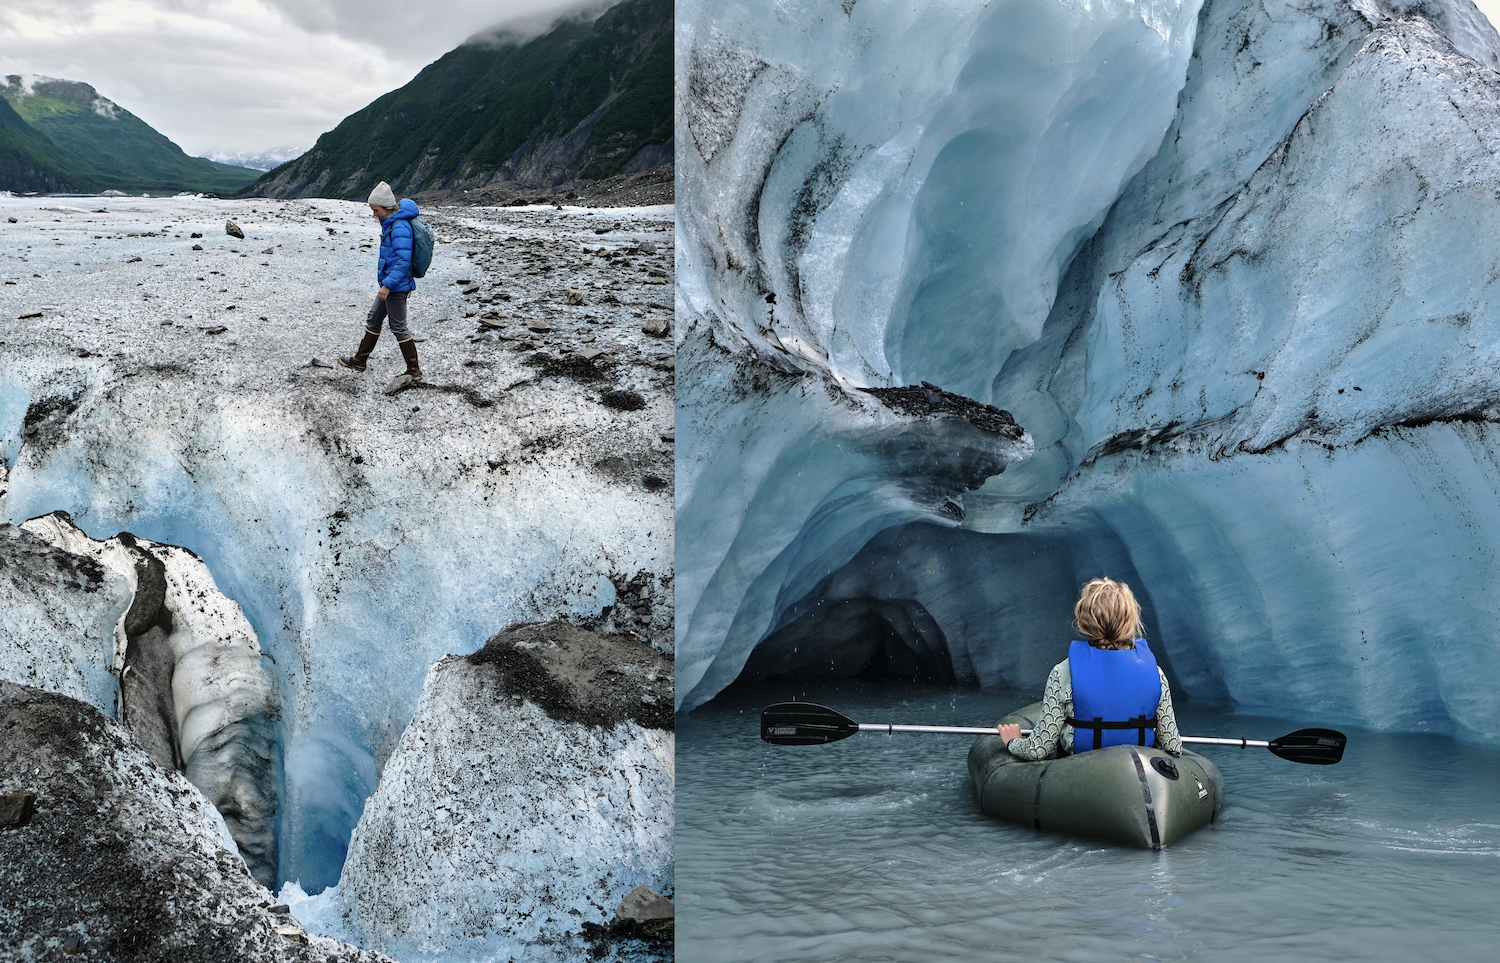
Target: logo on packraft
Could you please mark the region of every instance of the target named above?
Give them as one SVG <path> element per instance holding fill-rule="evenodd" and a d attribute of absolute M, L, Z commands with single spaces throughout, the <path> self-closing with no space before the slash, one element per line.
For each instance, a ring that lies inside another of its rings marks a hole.
<path fill-rule="evenodd" d="M 411 277 L 416 278 L 423 278 L 431 264 L 434 248 L 434 235 L 432 229 L 419 217 L 409 219 L 413 234 L 413 249 L 411 265 Z"/>

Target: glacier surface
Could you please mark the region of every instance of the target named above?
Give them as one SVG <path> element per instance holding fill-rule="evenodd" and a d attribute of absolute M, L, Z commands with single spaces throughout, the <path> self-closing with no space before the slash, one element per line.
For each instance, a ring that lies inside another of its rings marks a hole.
<path fill-rule="evenodd" d="M 0 450 L 6 463 L 3 520 L 17 524 L 63 509 L 87 537 L 103 541 L 127 531 L 143 542 L 191 549 L 254 632 L 279 705 L 278 876 L 314 892 L 337 882 L 352 830 L 417 704 L 429 665 L 448 654 L 470 652 L 506 623 L 562 615 L 634 632 L 663 646 L 672 617 L 671 508 L 663 477 L 671 451 L 671 354 L 640 328 L 665 282 L 638 240 L 654 238 L 669 253 L 671 209 L 629 212 L 461 210 L 429 213 L 443 244 L 411 310 L 429 386 L 390 397 L 379 390 L 401 362 L 387 337 L 363 377 L 327 364 L 354 345 L 372 290 L 370 242 L 377 228 L 363 206 L 338 202 L 234 202 L 194 198 L 97 200 L 60 204 L 53 198 L 6 198 L 15 243 L 0 259 L 0 312 L 12 317 L 0 342 Z M 588 344 L 605 353 L 600 363 L 583 363 L 576 353 Z M 601 215 L 623 226 L 611 236 L 595 234 Z M 247 240 L 224 235 L 225 217 L 236 218 Z M 611 408 L 608 390 L 641 403 Z"/>
<path fill-rule="evenodd" d="M 938 70 L 918 71 L 859 28 L 862 6 L 820 8 L 782 32 L 818 39 L 814 46 L 766 32 L 732 50 L 717 13 L 693 5 L 679 40 L 680 121 L 712 133 L 682 138 L 679 313 L 683 352 L 718 352 L 718 364 L 793 366 L 839 391 L 928 381 L 1012 411 L 1034 451 L 955 499 L 955 518 L 895 519 L 877 526 L 833 568 L 803 573 L 739 551 L 771 529 L 744 510 L 758 492 L 788 487 L 788 469 L 749 443 L 772 430 L 754 417 L 683 447 L 678 479 L 680 539 L 701 569 L 680 565 L 685 585 L 731 578 L 776 598 L 748 644 L 724 628 L 755 601 L 749 590 L 684 596 L 678 627 L 679 659 L 709 665 L 727 649 L 753 679 L 775 678 L 821 645 L 827 674 L 864 672 L 855 637 L 877 637 L 907 675 L 944 662 L 959 680 L 1037 688 L 1069 637 L 1067 618 L 1078 583 L 1106 571 L 1136 585 L 1148 609 L 1148 627 L 1186 699 L 1491 742 L 1500 728 L 1496 646 L 1497 427 L 1495 286 L 1500 263 L 1488 244 L 1500 215 L 1500 37 L 1467 0 L 1410 4 L 1335 0 L 1266 5 L 1209 0 L 1181 18 L 1120 15 L 1121 24 L 1175 24 L 1127 47 L 1159 56 L 1143 104 L 1168 103 L 1165 115 L 1104 104 L 1089 119 L 1094 172 L 1036 190 L 992 153 L 946 174 L 957 203 L 938 204 L 940 167 L 919 158 L 967 155 L 945 144 L 912 150 L 973 93 L 947 65 L 983 20 L 1023 6 L 949 7 Z M 841 138 L 831 105 L 865 82 L 885 85 L 880 122 Z M 726 408 L 722 387 L 694 366 L 679 388 L 679 419 L 711 421 Z M 1015 189 L 1046 215 L 1044 232 L 970 203 Z M 813 46 L 824 65 L 822 96 L 795 103 L 775 80 L 804 70 Z M 709 513 L 716 469 L 744 460 L 751 492 Z M 816 432 L 775 408 L 778 391 L 750 389 L 739 410 L 764 410 L 796 440 Z M 1039 137 L 1027 171 L 1077 170 L 1075 152 Z M 1060 58 L 1094 36 L 1078 22 L 1037 42 Z M 1032 96 L 1043 116 L 1014 130 L 1044 130 L 1075 115 Z M 739 676 L 724 671 L 682 700 L 697 705 Z M 821 526 L 867 517 L 857 505 L 834 508 Z M 877 157 L 896 158 L 900 175 L 872 176 Z M 781 539 L 793 552 L 808 530 Z"/>

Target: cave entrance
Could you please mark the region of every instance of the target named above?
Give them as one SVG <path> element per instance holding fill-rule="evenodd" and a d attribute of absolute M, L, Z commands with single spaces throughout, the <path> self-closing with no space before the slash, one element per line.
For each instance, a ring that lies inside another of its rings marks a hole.
<path fill-rule="evenodd" d="M 843 566 L 813 586 L 784 586 L 780 597 L 797 600 L 782 607 L 772 628 L 749 654 L 733 685 L 866 679 L 1040 691 L 1051 667 L 1066 657 L 1068 644 L 1076 635 L 1071 619 L 1079 585 L 1103 573 L 1130 582 L 1142 604 L 1149 638 L 1158 638 L 1152 595 L 1115 532 L 1092 518 L 1074 518 L 1067 527 L 1015 533 L 979 533 L 926 522 L 896 526 L 876 534 Z M 1185 651 L 1195 672 L 1193 640 L 1174 635 L 1175 646 L 1153 645 L 1161 663 L 1173 677 L 1172 655 Z"/>
<path fill-rule="evenodd" d="M 949 685 L 960 681 L 943 632 L 926 608 L 913 599 L 886 599 L 864 596 L 853 598 L 819 598 L 792 621 L 769 635 L 753 650 L 736 683 L 758 683 L 791 680 L 833 680 L 883 678 Z M 962 681 L 973 683 L 972 672 Z"/>

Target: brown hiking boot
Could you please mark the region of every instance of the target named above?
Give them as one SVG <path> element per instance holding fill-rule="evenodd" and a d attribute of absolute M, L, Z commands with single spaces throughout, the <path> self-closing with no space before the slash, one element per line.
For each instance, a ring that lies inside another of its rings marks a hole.
<path fill-rule="evenodd" d="M 407 366 L 406 374 L 410 377 L 412 382 L 420 382 L 424 380 L 423 375 L 420 368 L 414 339 L 397 342 Z"/>
<path fill-rule="evenodd" d="M 362 340 L 355 354 L 350 357 L 339 357 L 338 362 L 342 367 L 361 372 L 366 370 L 368 360 L 379 338 L 379 333 L 370 331 L 366 329 Z"/>

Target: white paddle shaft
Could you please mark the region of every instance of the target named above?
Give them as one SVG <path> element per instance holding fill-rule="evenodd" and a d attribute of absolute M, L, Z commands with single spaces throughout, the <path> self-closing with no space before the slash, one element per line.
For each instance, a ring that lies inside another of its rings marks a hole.
<path fill-rule="evenodd" d="M 994 728 L 947 726 L 932 726 L 858 723 L 860 731 L 884 732 L 890 734 L 897 732 L 914 732 L 983 735 L 998 735 Z M 1238 746 L 1242 748 L 1253 747 L 1269 747 L 1269 741 L 1230 738 L 1180 736 L 1181 741 L 1185 743 Z M 1022 737 L 1030 737 L 1032 730 L 1022 728 L 1021 733 Z"/>

